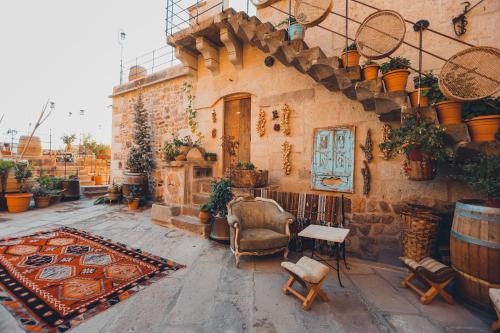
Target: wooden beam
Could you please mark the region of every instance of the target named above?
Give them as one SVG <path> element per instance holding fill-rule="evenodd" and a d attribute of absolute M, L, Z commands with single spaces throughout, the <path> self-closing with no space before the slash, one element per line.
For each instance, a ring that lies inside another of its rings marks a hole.
<path fill-rule="evenodd" d="M 196 38 L 196 46 L 197 50 L 201 53 L 205 61 L 205 65 L 213 74 L 217 74 L 219 71 L 219 52 L 218 47 L 211 42 L 206 38 L 201 36 Z"/>
<path fill-rule="evenodd" d="M 243 69 L 243 49 L 241 41 L 226 27 L 221 27 L 220 32 L 220 39 L 224 44 L 228 53 L 229 60 L 233 64 L 236 69 Z"/>

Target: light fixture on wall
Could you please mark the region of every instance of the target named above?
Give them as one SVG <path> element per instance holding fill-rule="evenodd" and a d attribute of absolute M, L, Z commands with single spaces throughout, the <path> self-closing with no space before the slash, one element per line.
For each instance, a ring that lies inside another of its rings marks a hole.
<path fill-rule="evenodd" d="M 267 56 L 264 61 L 264 63 L 267 67 L 271 67 L 273 66 L 275 62 L 275 58 L 271 56 Z"/>

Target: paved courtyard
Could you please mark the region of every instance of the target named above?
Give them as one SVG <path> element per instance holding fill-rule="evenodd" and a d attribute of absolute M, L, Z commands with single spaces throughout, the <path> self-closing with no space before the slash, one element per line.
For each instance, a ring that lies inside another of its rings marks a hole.
<path fill-rule="evenodd" d="M 316 301 L 309 312 L 303 311 L 297 298 L 281 294 L 281 287 L 288 277 L 280 269 L 281 256 L 258 258 L 243 257 L 240 270 L 235 268 L 233 257 L 228 247 L 208 240 L 203 240 L 177 230 L 164 228 L 150 223 L 150 209 L 134 213 L 128 212 L 126 206 L 93 206 L 90 200 L 81 200 L 15 215 L 0 212 L 0 237 L 26 234 L 55 227 L 68 226 L 79 228 L 187 265 L 185 269 L 178 271 L 148 287 L 134 296 L 85 322 L 71 331 L 76 333 L 133 332 L 257 332 L 261 333 L 286 332 L 364 332 L 489 332 L 489 325 L 493 317 L 472 311 L 459 304 L 451 306 L 438 299 L 430 305 L 425 306 L 420 304 L 415 294 L 398 286 L 405 272 L 397 268 L 349 258 L 351 269 L 342 273 L 344 288 L 340 288 L 335 274 L 330 274 L 324 288 L 330 299 L 327 303 Z M 4 308 L 0 306 L 0 332 L 10 333 L 23 332 L 14 319 Z M 292 254 L 291 260 L 297 260 L 298 256 Z"/>

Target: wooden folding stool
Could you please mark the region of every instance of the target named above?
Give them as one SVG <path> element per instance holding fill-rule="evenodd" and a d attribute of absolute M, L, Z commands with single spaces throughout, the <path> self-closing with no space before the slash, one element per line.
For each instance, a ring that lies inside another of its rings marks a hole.
<path fill-rule="evenodd" d="M 492 332 L 500 332 L 500 289 L 493 288 L 489 288 L 489 295 L 497 315 L 497 321 L 496 321 L 492 323 L 491 328 Z"/>
<path fill-rule="evenodd" d="M 450 304 L 454 304 L 453 296 L 443 289 L 455 278 L 455 272 L 452 268 L 441 263 L 429 257 L 424 258 L 420 262 L 404 257 L 400 257 L 404 265 L 412 272 L 401 282 L 401 286 L 410 288 L 422 297 L 420 297 L 421 304 L 429 304 L 438 295 L 442 296 L 444 300 Z M 416 278 L 429 287 L 427 290 L 422 290 L 411 282 Z"/>
<path fill-rule="evenodd" d="M 303 307 L 305 310 L 309 310 L 313 302 L 318 295 L 322 301 L 328 301 L 328 296 L 320 289 L 328 274 L 329 269 L 326 265 L 322 264 L 315 260 L 304 256 L 296 264 L 289 262 L 284 262 L 280 265 L 291 275 L 283 287 L 282 290 L 286 296 L 289 292 L 298 298 L 303 302 Z M 297 280 L 303 287 L 308 289 L 307 294 L 303 295 L 291 287 Z"/>

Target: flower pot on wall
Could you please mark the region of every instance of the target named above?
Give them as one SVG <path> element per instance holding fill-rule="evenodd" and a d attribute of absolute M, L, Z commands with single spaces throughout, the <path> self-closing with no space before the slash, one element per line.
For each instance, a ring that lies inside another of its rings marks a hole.
<path fill-rule="evenodd" d="M 417 108 L 418 106 L 418 100 L 419 90 L 420 92 L 420 107 L 422 108 L 426 108 L 429 106 L 428 97 L 423 95 L 423 91 L 426 91 L 431 89 L 429 88 L 419 88 L 409 93 L 410 103 L 413 108 Z"/>
<path fill-rule="evenodd" d="M 491 141 L 495 141 L 495 136 L 500 129 L 500 115 L 490 115 L 488 116 L 478 116 L 466 121 L 471 137 L 472 141 L 478 142 Z"/>
<path fill-rule="evenodd" d="M 44 196 L 40 197 L 34 197 L 35 204 L 36 208 L 45 208 L 49 206 L 50 202 L 50 196 Z"/>
<path fill-rule="evenodd" d="M 406 174 L 410 180 L 417 181 L 422 181 L 433 180 L 437 174 L 437 170 L 435 161 L 431 158 L 431 154 L 424 152 L 417 148 L 411 151 L 410 152 L 408 160 L 405 163 L 405 170 Z"/>
<path fill-rule="evenodd" d="M 252 188 L 263 187 L 267 185 L 268 181 L 268 170 L 247 170 L 237 169 L 234 170 L 231 178 L 232 186 L 236 188 Z"/>
<path fill-rule="evenodd" d="M 305 38 L 305 34 L 306 28 L 299 24 L 292 24 L 294 25 L 290 25 L 288 30 L 289 38 L 290 41 L 297 40 L 302 40 Z"/>
<path fill-rule="evenodd" d="M 460 124 L 462 121 L 462 103 L 457 101 L 444 101 L 435 104 L 436 110 L 437 108 L 438 116 L 441 125 L 447 125 Z"/>
<path fill-rule="evenodd" d="M 373 64 L 371 65 L 367 65 L 363 67 L 363 72 L 364 80 L 373 80 L 377 79 L 380 66 L 377 64 Z"/>
<path fill-rule="evenodd" d="M 27 211 L 29 208 L 30 203 L 33 196 L 33 194 L 31 193 L 17 193 L 15 194 L 6 194 L 5 197 L 7 201 L 7 205 L 9 213 L 18 213 Z"/>
<path fill-rule="evenodd" d="M 346 55 L 346 52 L 343 52 L 342 55 L 342 62 L 344 67 L 354 67 L 359 66 L 360 55 L 358 51 L 354 50 L 349 50 L 349 51 Z"/>
<path fill-rule="evenodd" d="M 399 70 L 394 70 L 387 73 L 383 76 L 384 84 L 385 84 L 386 92 L 404 91 L 406 90 L 407 82 L 410 71 L 406 69 L 397 69 Z"/>

